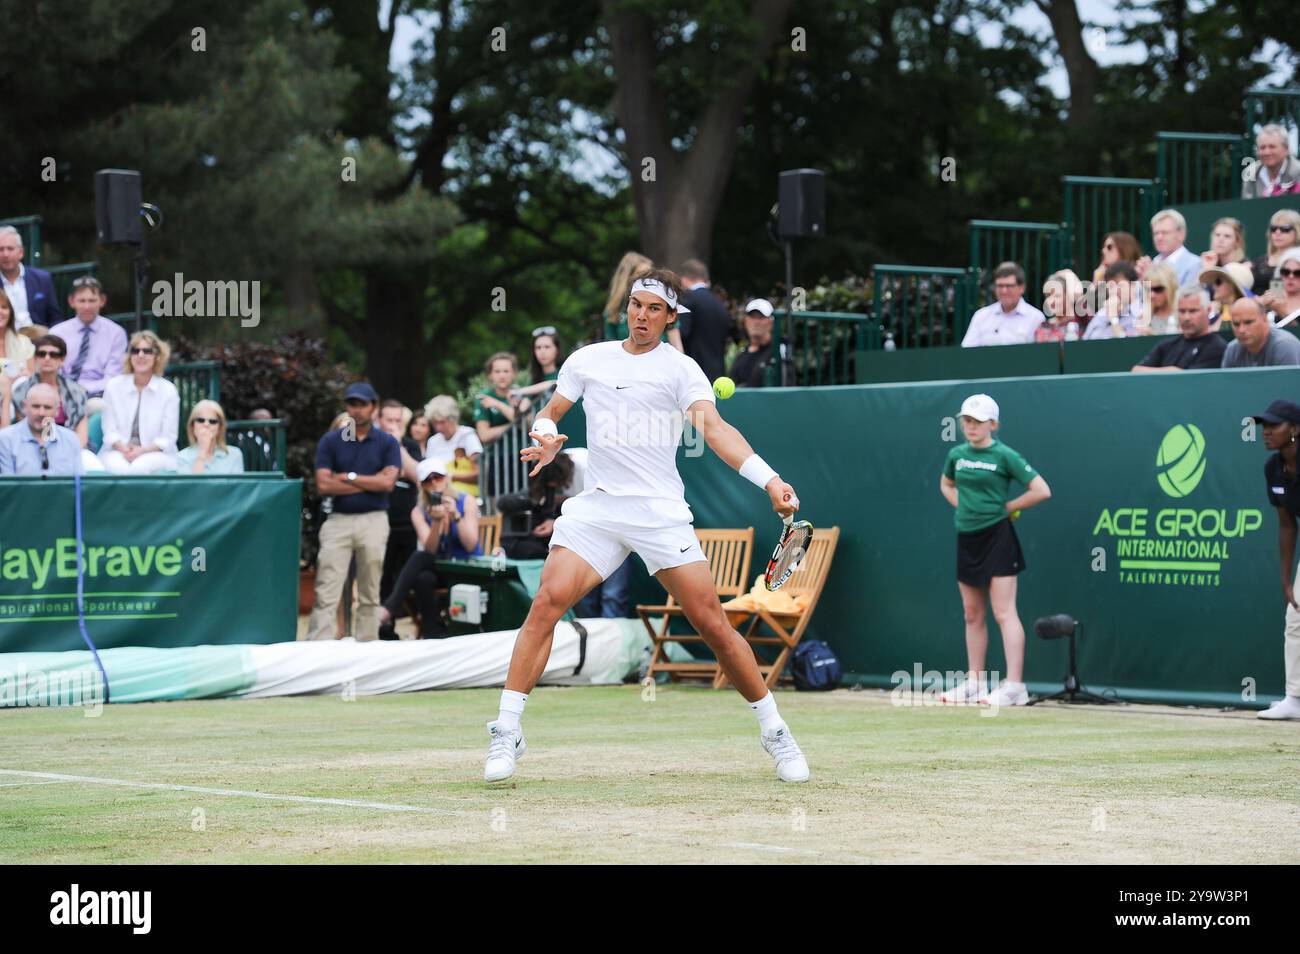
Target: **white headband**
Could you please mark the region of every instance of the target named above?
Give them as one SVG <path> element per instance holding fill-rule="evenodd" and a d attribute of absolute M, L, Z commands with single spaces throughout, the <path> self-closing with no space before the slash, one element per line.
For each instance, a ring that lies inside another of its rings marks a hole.
<path fill-rule="evenodd" d="M 678 304 L 677 296 L 674 290 L 657 279 L 651 278 L 642 278 L 636 280 L 632 286 L 631 293 L 642 291 L 656 295 L 665 301 L 669 307 L 679 313 L 690 313 L 690 309 Z"/>

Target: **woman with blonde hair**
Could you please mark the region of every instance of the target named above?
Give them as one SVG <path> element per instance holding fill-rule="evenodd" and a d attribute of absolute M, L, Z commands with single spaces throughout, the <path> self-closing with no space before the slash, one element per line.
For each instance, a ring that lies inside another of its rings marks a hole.
<path fill-rule="evenodd" d="M 7 294 L 0 288 L 0 426 L 8 426 L 10 419 L 9 408 L 13 385 L 20 378 L 31 375 L 34 369 L 34 343 L 28 338 L 18 333 L 14 326 L 15 318 L 12 304 Z"/>
<path fill-rule="evenodd" d="M 1238 219 L 1230 217 L 1222 217 L 1213 224 L 1208 250 L 1201 255 L 1204 268 L 1209 269 L 1224 266 L 1231 262 L 1246 262 L 1246 245 L 1244 227 Z"/>
<path fill-rule="evenodd" d="M 1293 209 L 1279 209 L 1271 217 L 1269 226 L 1266 254 L 1250 262 L 1254 278 L 1252 290 L 1255 295 L 1262 295 L 1268 291 L 1274 278 L 1274 271 L 1282 254 L 1289 249 L 1300 246 L 1300 213 Z"/>
<path fill-rule="evenodd" d="M 235 474 L 244 472 L 243 453 L 237 448 L 227 447 L 227 420 L 225 412 L 218 402 L 204 399 L 198 402 L 191 411 L 187 422 L 188 446 L 178 453 L 175 473 L 179 474 L 210 475 Z"/>
<path fill-rule="evenodd" d="M 1145 336 L 1178 333 L 1179 329 L 1174 302 L 1178 286 L 1177 275 L 1166 262 L 1148 267 L 1142 283 L 1145 293 L 1143 297 L 1140 314 L 1133 330 L 1135 334 Z"/>
<path fill-rule="evenodd" d="M 1043 288 L 1043 309 L 1046 319 L 1035 332 L 1035 342 L 1056 342 L 1065 340 L 1069 323 L 1078 321 L 1076 303 L 1083 292 L 1082 282 L 1072 270 L 1063 269 L 1046 278 Z"/>
<path fill-rule="evenodd" d="M 151 331 L 138 331 L 130 338 L 124 363 L 124 372 L 110 379 L 105 386 L 102 424 L 104 436 L 99 458 L 110 473 L 138 475 L 174 470 L 176 466 L 177 436 L 179 421 L 179 395 L 175 386 L 163 377 L 171 348 Z"/>

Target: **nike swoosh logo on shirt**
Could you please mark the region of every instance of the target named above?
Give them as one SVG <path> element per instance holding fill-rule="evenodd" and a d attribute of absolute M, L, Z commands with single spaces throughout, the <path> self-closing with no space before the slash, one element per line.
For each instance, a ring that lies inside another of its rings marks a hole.
<path fill-rule="evenodd" d="M 616 389 L 625 389 L 631 386 L 616 386 Z"/>

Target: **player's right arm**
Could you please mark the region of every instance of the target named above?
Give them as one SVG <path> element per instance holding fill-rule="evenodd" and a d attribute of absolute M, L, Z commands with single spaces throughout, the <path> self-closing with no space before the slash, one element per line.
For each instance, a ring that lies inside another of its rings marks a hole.
<path fill-rule="evenodd" d="M 523 448 L 520 455 L 522 462 L 537 462 L 530 472 L 529 477 L 535 476 L 541 469 L 552 461 L 559 452 L 567 439 L 567 435 L 559 434 L 554 428 L 574 403 L 557 392 L 537 416 L 529 435 L 538 444 Z"/>

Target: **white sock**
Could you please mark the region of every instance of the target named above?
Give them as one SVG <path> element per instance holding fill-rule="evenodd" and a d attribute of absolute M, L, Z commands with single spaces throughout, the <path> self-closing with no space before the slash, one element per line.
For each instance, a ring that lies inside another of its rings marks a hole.
<path fill-rule="evenodd" d="M 760 726 L 760 733 L 770 735 L 785 725 L 779 714 L 775 698 L 769 690 L 767 695 L 756 702 L 748 703 L 758 717 Z"/>
<path fill-rule="evenodd" d="M 520 721 L 528 698 L 525 694 L 503 688 L 497 724 L 506 731 L 514 731 L 520 729 Z"/>

